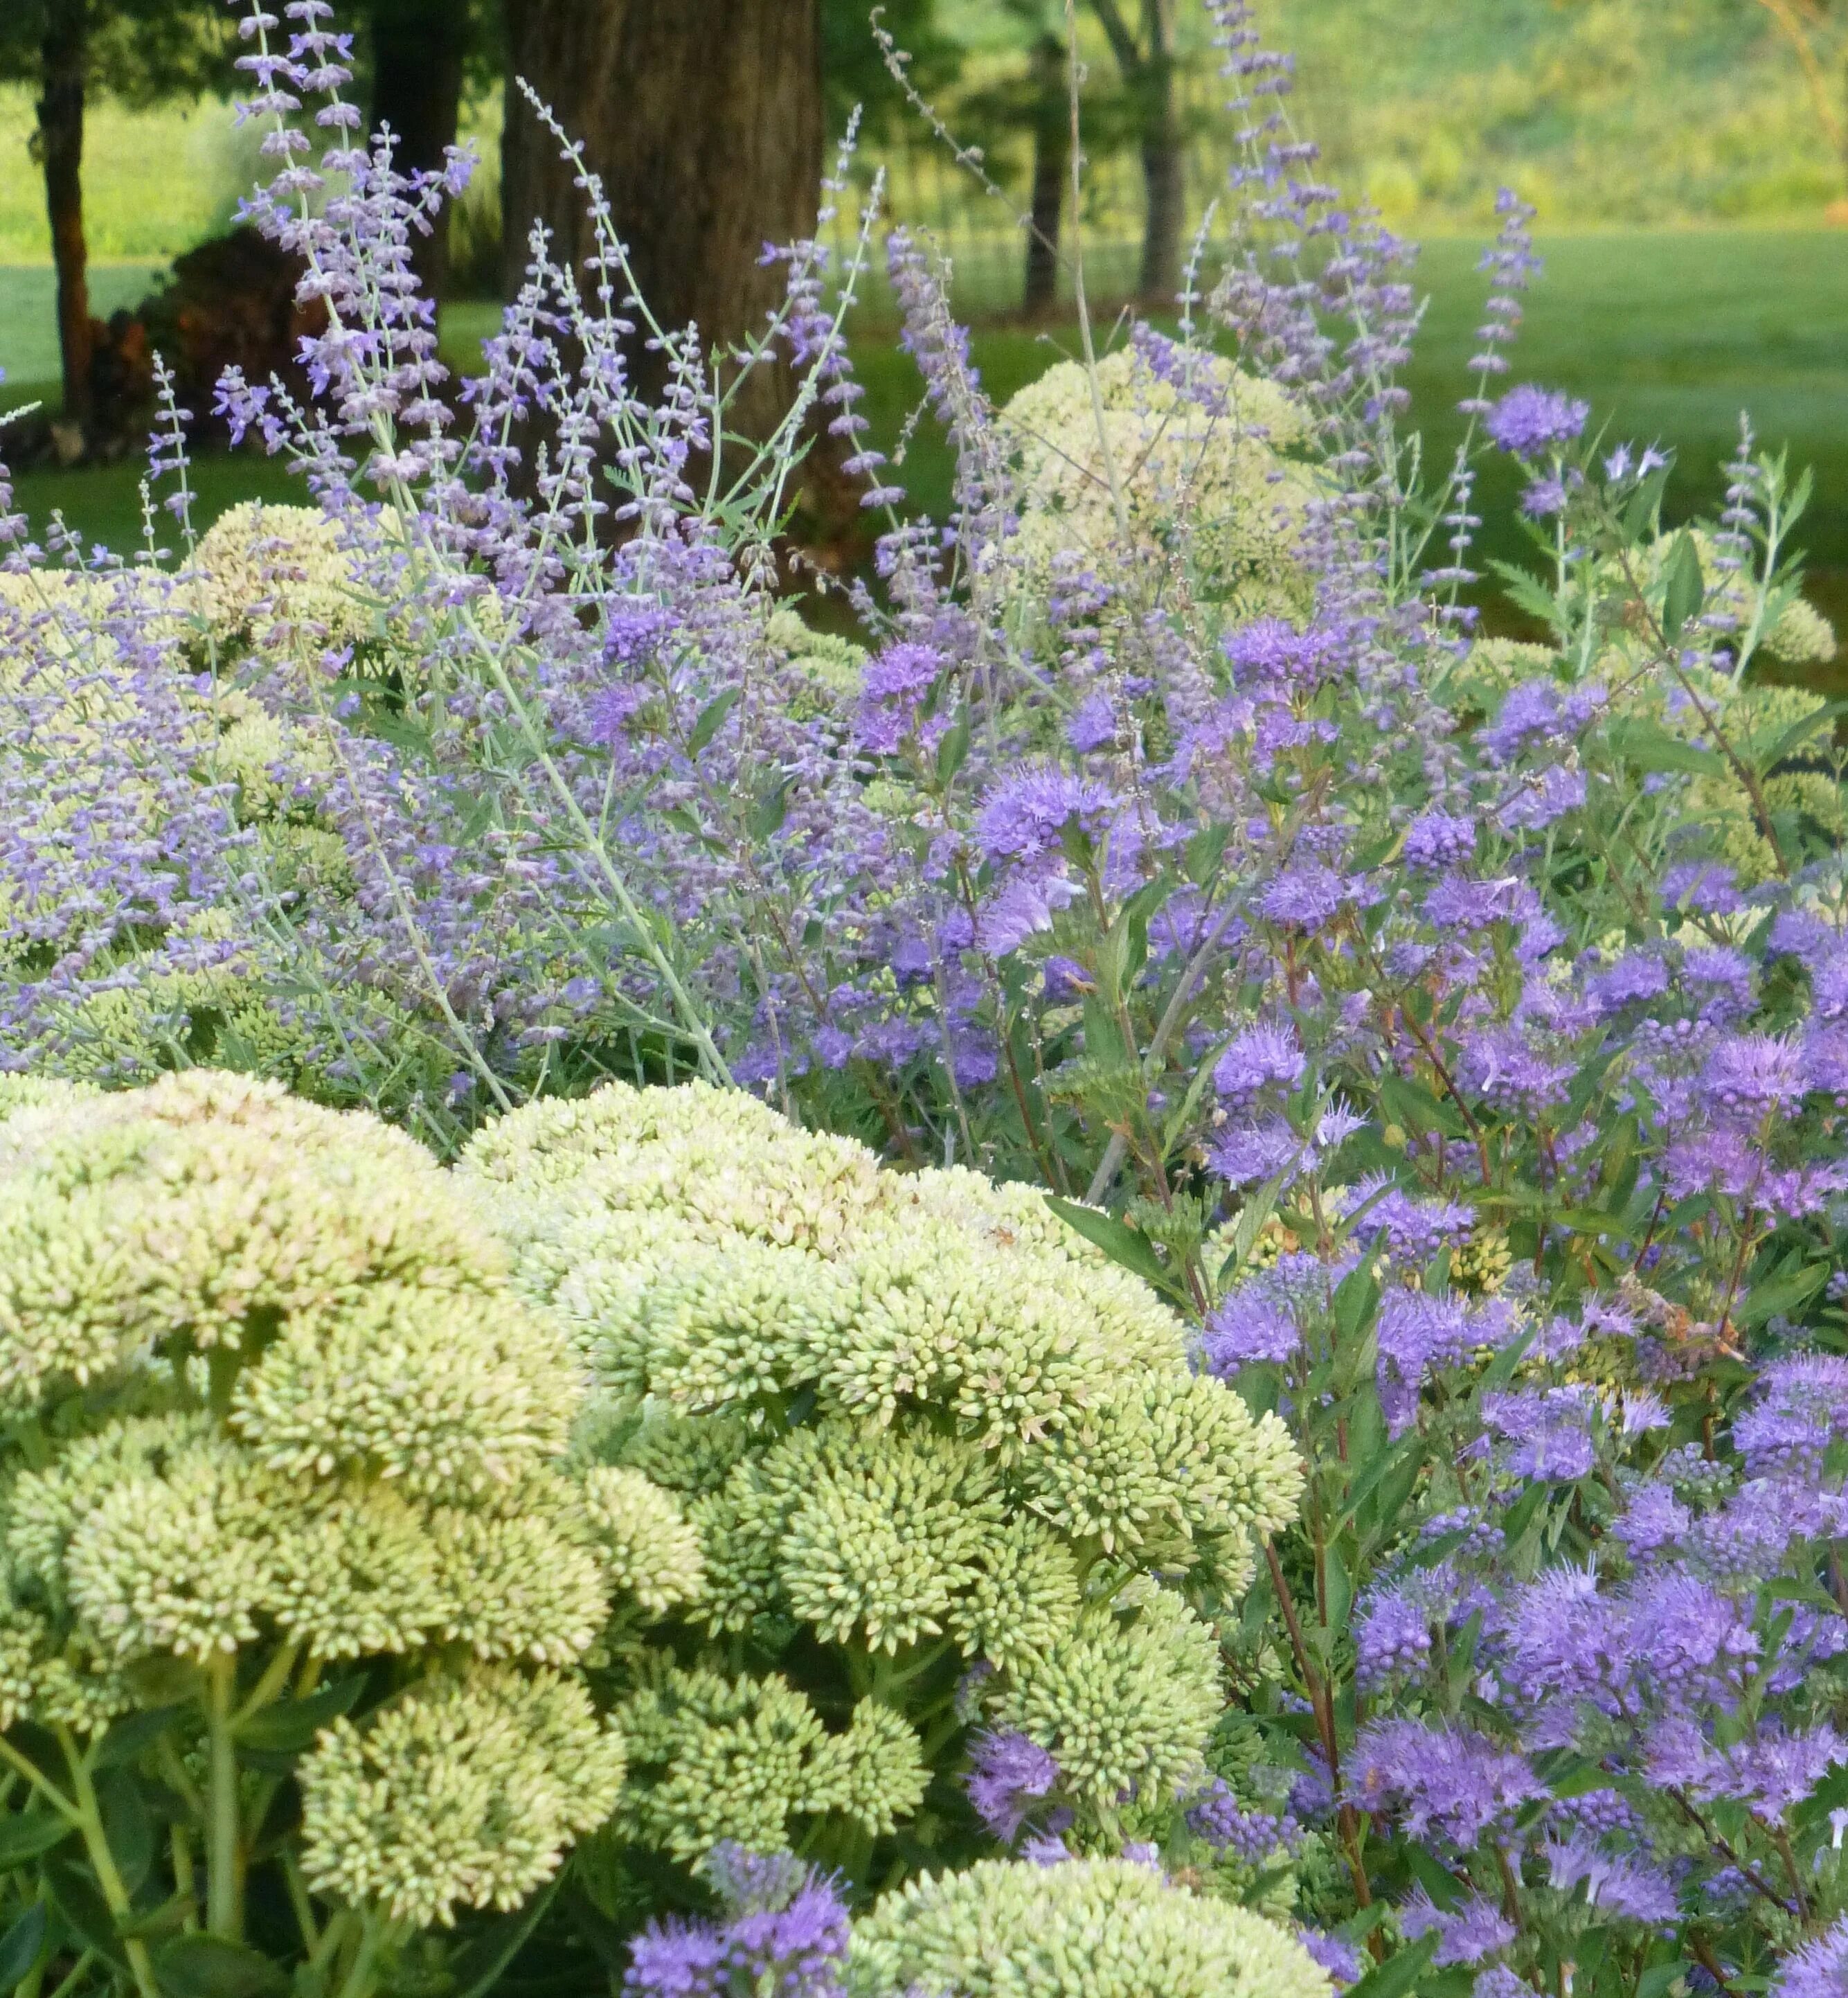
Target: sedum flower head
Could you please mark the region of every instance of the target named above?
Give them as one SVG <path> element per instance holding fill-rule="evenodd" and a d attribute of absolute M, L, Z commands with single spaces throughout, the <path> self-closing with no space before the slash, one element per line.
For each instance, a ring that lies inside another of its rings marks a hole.
<path fill-rule="evenodd" d="M 1107 1806 L 1134 1790 L 1151 1803 L 1172 1796 L 1198 1778 L 1202 1746 L 1223 1706 L 1214 1635 L 1182 1602 L 1166 1591 L 1151 1590 L 1149 1600 L 1128 1619 L 1102 1603 L 1090 1606 L 1046 1654 L 1019 1668 L 997 1706 L 997 1719 L 1053 1753 L 1071 1790 Z"/>
<path fill-rule="evenodd" d="M 657 1613 L 698 1593 L 701 1549 L 673 1498 L 639 1471 L 568 1458 L 589 1378 L 561 1327 L 522 1303 L 471 1199 L 413 1142 L 367 1117 L 324 1111 L 233 1074 L 185 1074 L 119 1095 L 9 1087 L 0 1098 L 0 1373 L 10 1407 L 42 1443 L 0 1485 L 0 1716 L 95 1734 L 135 1707 L 150 1662 L 250 1661 L 240 1684 L 277 1684 L 271 1667 L 360 1661 L 370 1697 L 395 1696 L 325 1732 L 302 1765 L 303 1869 L 312 1886 L 412 1924 L 448 1923 L 458 1907 L 513 1906 L 555 1868 L 571 1840 L 607 1817 L 620 1786 L 625 1754 L 574 1673 L 602 1637 L 619 1597 Z"/>
<path fill-rule="evenodd" d="M 848 1985 L 855 1998 L 897 1998 L 910 1991 L 955 1991 L 963 1998 L 1328 1998 L 1329 1979 L 1291 1934 L 1249 1911 L 1192 1894 L 1134 1861 L 1090 1858 L 1046 1865 L 997 1860 L 981 1861 L 962 1873 L 924 1876 L 886 1896 L 854 1928 Z"/>
<path fill-rule="evenodd" d="M 1184 539 L 1198 575 L 1218 593 L 1233 595 L 1246 616 L 1304 610 L 1308 593 L 1296 547 L 1304 506 L 1313 490 L 1304 470 L 1289 456 L 1308 430 L 1303 412 L 1276 385 L 1220 361 L 1194 360 L 1191 379 L 1169 379 L 1160 355 L 1127 347 L 1101 359 L 1094 372 L 1102 416 L 1093 401 L 1091 372 L 1077 362 L 1058 363 L 1017 394 L 1000 413 L 999 427 L 1016 460 L 1021 548 L 1035 574 L 1048 572 L 1060 555 L 1073 555 L 1107 575 L 1128 557 L 1147 558 Z M 1125 548 L 1112 489 L 1114 474 L 1130 529 Z"/>
<path fill-rule="evenodd" d="M 645 1610 L 657 1613 L 699 1596 L 703 1585 L 703 1560 L 699 1537 L 668 1495 L 633 1467 L 599 1466 L 590 1469 L 582 1482 L 582 1502 L 606 1585 L 613 1592 L 631 1592 Z"/>
<path fill-rule="evenodd" d="M 420 1927 L 452 1923 L 456 1906 L 512 1908 L 554 1872 L 573 1837 L 596 1828 L 613 1808 L 625 1766 L 620 1737 L 596 1717 L 584 1688 L 571 1679 L 478 1668 L 461 1678 L 429 1678 L 359 1725 L 343 1719 L 326 1730 L 301 1765 L 304 1875 L 312 1887 L 354 1902 L 382 1906 L 392 1918 Z"/>
<path fill-rule="evenodd" d="M 775 1851 L 789 1844 L 791 1820 L 838 1811 L 873 1837 L 889 1831 L 921 1802 L 927 1777 L 917 1736 L 903 1717 L 869 1699 L 856 1706 L 844 1732 L 831 1735 L 807 1696 L 779 1674 L 758 1678 L 675 1668 L 655 1658 L 644 1668 L 644 1682 L 615 1715 L 634 1768 L 616 1818 L 627 1835 L 663 1848 L 683 1860 L 696 1860 L 727 1838 L 757 1851 Z"/>
<path fill-rule="evenodd" d="M 1277 1531 L 1293 1516 L 1301 1473 L 1284 1426 L 1188 1366 L 1183 1326 L 1156 1297 L 1065 1225 L 1030 1188 L 996 1187 L 967 1170 L 889 1173 L 861 1147 L 796 1130 L 763 1106 L 711 1091 L 612 1088 L 575 1104 L 540 1104 L 503 1118 L 474 1141 L 463 1172 L 508 1228 L 520 1287 L 568 1332 L 613 1402 L 592 1429 L 613 1460 L 685 1495 L 703 1579 L 688 1620 L 729 1645 L 744 1637 L 780 1655 L 797 1629 L 876 1675 L 895 1659 L 900 1680 L 981 1664 L 983 1709 L 1058 1755 L 1071 1796 L 1100 1820 L 1131 1790 L 1157 1816 L 1196 1775 L 1221 1702 L 1214 1633 L 1145 1573 L 1142 1608 L 1087 1600 L 1087 1581 L 1100 1560 L 1193 1578 L 1223 1597 L 1249 1579 L 1253 1535 Z M 624 1713 L 639 1774 L 626 1801 L 633 1836 L 692 1858 L 721 1837 L 774 1843 L 793 1817 L 834 1810 L 883 1827 L 917 1754 L 907 1723 L 870 1709 L 861 1727 L 900 1727 L 905 1744 L 873 1796 L 852 1734 L 830 1735 L 794 1685 L 693 1672 L 648 1685 Z"/>

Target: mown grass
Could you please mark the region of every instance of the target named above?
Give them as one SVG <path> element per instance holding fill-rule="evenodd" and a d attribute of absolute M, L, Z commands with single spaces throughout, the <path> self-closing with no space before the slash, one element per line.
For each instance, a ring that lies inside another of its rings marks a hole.
<path fill-rule="evenodd" d="M 1762 442 L 1815 468 L 1816 494 L 1798 538 L 1811 553 L 1819 597 L 1848 624 L 1848 233 L 1712 231 L 1556 237 L 1542 243 L 1549 269 L 1533 296 L 1516 357 L 1518 372 L 1586 397 L 1608 436 L 1673 444 L 1679 461 L 1670 503 L 1680 513 L 1716 505 L 1742 408 L 1750 408 Z M 1429 464 L 1446 465 L 1462 430 L 1454 406 L 1464 394 L 1483 294 L 1476 240 L 1442 238 L 1426 247 L 1420 272 L 1430 299 L 1409 382 Z M 36 526 L 57 506 L 89 537 L 116 547 L 133 545 L 140 534 L 135 466 L 126 465 L 75 472 L 33 472 L 19 480 L 19 497 Z M 976 332 L 972 351 L 991 393 L 1003 399 L 1077 344 L 1071 328 L 1041 332 L 1000 325 Z M 876 435 L 894 439 L 920 392 L 917 373 L 884 328 L 869 328 L 855 351 Z M 242 456 L 207 460 L 198 468 L 202 519 L 240 496 L 281 496 L 296 489 L 277 465 Z M 940 513 L 948 501 L 951 464 L 941 437 L 928 423 L 918 430 L 903 475 L 917 503 Z M 470 365 L 495 317 L 492 307 L 458 306 L 445 314 L 444 346 L 454 361 Z M 36 306 L 12 272 L 0 272 L 0 363 Z M 1511 468 L 1495 466 L 1484 481 L 1482 512 L 1504 523 L 1518 488 Z M 1490 551 L 1513 555 L 1521 544 L 1503 524 L 1487 539 Z M 24 383 L 0 389 L 0 408 L 35 392 Z"/>

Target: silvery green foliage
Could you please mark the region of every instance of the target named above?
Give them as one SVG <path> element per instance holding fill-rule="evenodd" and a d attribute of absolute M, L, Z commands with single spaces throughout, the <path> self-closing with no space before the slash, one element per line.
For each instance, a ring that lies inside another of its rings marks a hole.
<path fill-rule="evenodd" d="M 288 1098 L 275 1086 L 202 1072 L 112 1096 L 29 1080 L 0 1082 L 0 1393 L 8 1419 L 0 1524 L 0 1754 L 9 1775 L 4 1827 L 9 1975 L 119 1991 L 280 1988 L 363 1998 L 445 1958 L 438 1936 L 517 1910 L 616 1805 L 626 1766 L 623 1735 L 595 1703 L 582 1668 L 612 1623 L 683 1601 L 701 1586 L 698 1543 L 672 1498 L 637 1473 L 567 1459 L 585 1384 L 568 1343 L 509 1288 L 503 1256 L 433 1159 L 399 1132 Z"/>

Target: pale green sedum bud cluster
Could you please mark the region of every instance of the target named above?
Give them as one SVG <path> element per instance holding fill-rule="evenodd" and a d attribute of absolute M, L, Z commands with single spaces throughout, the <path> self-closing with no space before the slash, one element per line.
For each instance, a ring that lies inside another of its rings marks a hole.
<path fill-rule="evenodd" d="M 959 1998 L 1329 1998 L 1330 1980 L 1297 1941 L 1260 1916 L 1173 1886 L 1149 1866 L 1121 1859 L 1089 1859 L 1048 1865 L 984 1860 L 962 1873 L 924 1876 L 886 1896 L 855 1926 L 846 1982 L 851 1998 L 903 1998 L 910 1993 L 955 1993 Z"/>
<path fill-rule="evenodd" d="M 1309 610 L 1310 589 L 1297 548 L 1313 485 L 1305 465 L 1290 455 L 1306 442 L 1310 427 L 1303 413 L 1276 385 L 1197 352 L 1186 358 L 1192 378 L 1180 383 L 1162 379 L 1138 351 L 1124 347 L 1103 358 L 1092 372 L 1076 361 L 1057 364 L 1013 397 L 999 414 L 1000 430 L 1014 455 L 1018 488 L 1020 548 L 1035 573 L 1065 557 L 1109 578 L 1129 562 L 1180 565 L 1200 593 L 1227 601 L 1241 621 L 1265 615 L 1300 619 Z M 1126 541 L 1117 512 L 1119 498 L 1128 531 Z"/>
<path fill-rule="evenodd" d="M 412 1140 L 368 1117 L 332 1113 L 230 1073 L 193 1071 L 136 1092 L 104 1096 L 45 1083 L 0 1082 L 0 1403 L 16 1442 L 0 1488 L 0 1725 L 27 1719 L 86 1736 L 144 1702 L 146 1685 L 198 1702 L 191 1736 L 364 1667 L 371 1705 L 326 1729 L 300 1762 L 302 1872 L 309 1887 L 413 1927 L 450 1922 L 458 1906 L 516 1906 L 614 1806 L 626 1761 L 621 1736 L 594 1710 L 579 1669 L 623 1602 L 665 1610 L 702 1586 L 698 1543 L 673 1498 L 633 1468 L 574 1466 L 565 1451 L 589 1383 L 569 1341 L 509 1289 L 503 1253 L 447 1174 Z"/>
<path fill-rule="evenodd" d="M 1200 1773 L 1202 1746 L 1223 1704 L 1214 1619 L 1249 1581 L 1254 1539 L 1293 1516 L 1301 1472 L 1285 1428 L 1188 1367 L 1183 1328 L 1151 1291 L 1066 1228 L 1031 1188 L 997 1186 L 965 1170 L 896 1174 L 852 1141 L 803 1131 L 739 1092 L 608 1087 L 585 1100 L 534 1104 L 482 1132 L 460 1168 L 516 1247 L 518 1283 L 572 1334 L 603 1384 L 613 1454 L 683 1497 L 703 1543 L 707 1588 L 687 1613 L 715 1661 L 834 1647 L 858 1705 L 835 1708 L 827 1736 L 803 1683 L 678 1667 L 637 1692 L 620 1722 L 648 1771 L 624 1806 L 634 1835 L 690 1858 L 726 1836 L 759 1846 L 789 1836 L 789 1820 L 834 1811 L 876 1836 L 916 1808 L 942 1727 L 917 1713 L 920 1688 L 965 1675 L 965 1716 L 1021 1730 L 1055 1753 L 1084 1837 L 1111 1844 L 1171 1805 Z M 894 1721 L 853 1803 L 841 1802 L 844 1747 L 879 1714 Z M 929 1752 L 901 1713 L 922 1718 Z"/>

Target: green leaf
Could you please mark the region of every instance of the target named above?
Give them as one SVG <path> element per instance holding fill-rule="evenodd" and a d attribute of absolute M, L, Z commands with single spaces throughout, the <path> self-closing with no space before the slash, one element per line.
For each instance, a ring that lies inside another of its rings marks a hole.
<path fill-rule="evenodd" d="M 1666 565 L 1662 623 L 1664 640 L 1671 646 L 1677 643 L 1688 624 L 1698 615 L 1705 600 L 1705 585 L 1697 548 L 1691 535 L 1685 530 L 1677 536 Z"/>
<path fill-rule="evenodd" d="M 1326 1600 L 1325 1623 L 1331 1635 L 1339 1635 L 1345 1627 L 1353 1599 L 1353 1588 L 1339 1550 L 1332 1545 L 1325 1550 L 1323 1565 Z"/>
<path fill-rule="evenodd" d="M 1422 1084 L 1399 1076 L 1383 1077 L 1377 1089 L 1380 1100 L 1389 1121 L 1414 1132 L 1435 1130 L 1446 1136 L 1461 1137 L 1466 1129 L 1454 1109 Z"/>
<path fill-rule="evenodd" d="M 1274 1212 L 1283 1182 L 1280 1175 L 1269 1180 L 1244 1204 L 1235 1229 L 1232 1245 L 1219 1275 L 1221 1284 L 1229 1281 L 1249 1259 L 1259 1236 Z"/>
<path fill-rule="evenodd" d="M 43 1861 L 43 1876 L 55 1908 L 75 1938 L 126 1976 L 128 1963 L 111 1913 L 88 1870 L 68 1857 L 54 1853 Z"/>
<path fill-rule="evenodd" d="M 966 758 L 971 740 L 971 712 L 966 703 L 958 710 L 955 719 L 939 743 L 936 757 L 936 774 L 940 786 L 947 788 L 955 778 Z"/>
<path fill-rule="evenodd" d="M 746 817 L 747 830 L 752 840 L 765 840 L 779 831 L 786 817 L 791 779 L 782 776 L 755 797 Z"/>
<path fill-rule="evenodd" d="M 1688 1962 L 1678 1958 L 1667 1963 L 1656 1965 L 1644 1971 L 1636 1985 L 1634 1998 L 1662 1998 L 1675 1982 L 1687 1976 L 1693 1966 Z"/>
<path fill-rule="evenodd" d="M 1168 1288 L 1169 1277 L 1146 1238 L 1116 1218 L 1099 1210 L 1048 1194 L 1044 1197 L 1049 1208 L 1074 1230 L 1104 1250 L 1112 1260 L 1159 1288 Z"/>
<path fill-rule="evenodd" d="M 736 686 L 727 688 L 700 711 L 687 738 L 687 752 L 691 756 L 696 757 L 710 745 L 741 696 L 741 689 Z"/>
<path fill-rule="evenodd" d="M 34 1806 L 20 1813 L 0 1820 L 0 1869 L 9 1869 L 33 1861 L 72 1835 L 74 1829 L 67 1819 L 47 1806 Z"/>
<path fill-rule="evenodd" d="M 1625 511 L 1622 529 L 1626 542 L 1634 545 L 1654 520 L 1663 498 L 1670 469 L 1666 465 L 1656 469 L 1639 487 Z"/>
<path fill-rule="evenodd" d="M 161 1989 L 175 1998 L 268 1998 L 288 1991 L 288 1981 L 278 1965 L 260 1952 L 245 1945 L 218 1937 L 193 1934 L 179 1936 L 162 1946 L 152 1957 L 155 1974 Z"/>
<path fill-rule="evenodd" d="M 105 1838 L 128 1893 L 133 1896 L 143 1884 L 152 1867 L 155 1848 L 155 1827 L 140 1783 L 131 1770 L 121 1766 L 105 1773 L 96 1785 Z"/>
<path fill-rule="evenodd" d="M 1848 712 L 1848 700 L 1837 700 L 1827 703 L 1787 729 L 1767 756 L 1762 759 L 1762 768 L 1767 772 L 1774 769 L 1808 736 L 1824 724 Z"/>
<path fill-rule="evenodd" d="M 1819 1262 L 1753 1289 L 1733 1315 L 1737 1323 L 1750 1328 L 1761 1324 L 1776 1314 L 1789 1312 L 1801 1305 L 1825 1284 L 1831 1273 L 1832 1265 Z"/>
<path fill-rule="evenodd" d="M 1724 775 L 1729 768 L 1720 752 L 1699 747 L 1673 735 L 1653 722 L 1632 717 L 1613 722 L 1608 732 L 1611 747 L 1624 760 L 1646 773 L 1677 772 L 1708 775 Z"/>
<path fill-rule="evenodd" d="M 1529 572 L 1515 565 L 1491 558 L 1490 565 L 1502 579 L 1505 593 L 1510 601 L 1549 626 L 1560 627 L 1564 621 L 1558 598 Z"/>
<path fill-rule="evenodd" d="M 0 1989 L 13 1989 L 29 1975 L 40 1958 L 49 1925 L 49 1913 L 43 1900 L 34 1901 L 0 1938 Z"/>
<path fill-rule="evenodd" d="M 1404 1998 L 1413 1988 L 1428 1967 L 1439 1942 L 1439 1935 L 1434 1931 L 1403 1948 L 1367 1972 L 1359 1982 L 1349 1987 L 1345 1998 Z"/>
<path fill-rule="evenodd" d="M 133 1762 L 153 1745 L 186 1708 L 183 1702 L 132 1713 L 116 1722 L 107 1732 L 96 1752 L 93 1765 L 98 1772 Z"/>
<path fill-rule="evenodd" d="M 357 1675 L 337 1682 L 305 1699 L 279 1702 L 260 1709 L 237 1725 L 234 1738 L 240 1748 L 289 1754 L 306 1747 L 324 1727 L 351 1710 L 364 1689 L 364 1678 Z"/>
<path fill-rule="evenodd" d="M 516 1953 L 533 1932 L 558 1891 L 561 1876 L 556 1875 L 523 1907 L 492 1923 L 473 1937 L 450 1965 L 454 1998 L 482 1998 L 495 1986 Z"/>

